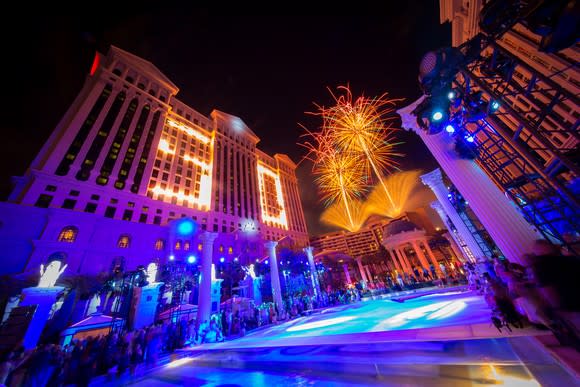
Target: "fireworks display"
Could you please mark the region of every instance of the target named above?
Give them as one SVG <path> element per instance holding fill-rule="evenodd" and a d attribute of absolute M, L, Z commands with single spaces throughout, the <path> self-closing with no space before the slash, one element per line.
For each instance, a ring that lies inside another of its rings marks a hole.
<path fill-rule="evenodd" d="M 381 186 L 376 186 L 371 192 L 366 201 L 366 211 L 371 214 L 375 214 L 393 218 L 400 216 L 405 210 L 409 210 L 410 204 L 409 198 L 414 190 L 417 186 L 419 179 L 420 171 L 415 170 L 413 171 L 403 171 L 392 174 L 388 176 L 384 179 L 384 183 L 391 195 L 393 204 L 386 198 L 385 191 Z"/>
<path fill-rule="evenodd" d="M 309 150 L 306 158 L 313 162 L 313 170 L 322 200 L 327 208 L 321 219 L 325 223 L 332 224 L 351 231 L 359 230 L 368 216 L 367 205 L 362 200 L 369 187 L 373 186 L 373 181 L 378 181 L 387 208 L 395 209 L 399 206 L 385 181 L 384 175 L 397 167 L 393 157 L 402 156 L 394 151 L 396 144 L 393 140 L 393 133 L 395 129 L 390 126 L 396 100 L 387 99 L 385 94 L 375 98 L 360 97 L 353 100 L 353 95 L 348 87 L 342 86 L 338 88 L 340 95 L 330 92 L 335 103 L 330 107 L 316 105 L 318 111 L 310 113 L 322 117 L 322 126 L 319 132 L 306 131 L 307 140 L 301 144 Z M 394 213 L 394 210 L 387 211 L 381 207 L 381 213 Z"/>

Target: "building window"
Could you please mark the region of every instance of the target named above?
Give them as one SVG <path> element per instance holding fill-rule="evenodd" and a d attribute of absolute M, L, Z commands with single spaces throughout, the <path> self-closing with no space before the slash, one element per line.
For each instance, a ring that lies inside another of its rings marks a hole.
<path fill-rule="evenodd" d="M 200 242 L 198 245 L 198 251 L 201 251 L 202 249 L 202 245 Z"/>
<path fill-rule="evenodd" d="M 91 213 L 95 213 L 97 208 L 97 204 L 95 203 L 87 203 L 87 204 L 85 208 L 85 212 Z"/>
<path fill-rule="evenodd" d="M 221 254 L 224 250 L 224 249 L 223 245 L 220 245 L 219 247 L 219 251 Z"/>
<path fill-rule="evenodd" d="M 72 199 L 65 199 L 63 203 L 62 208 L 67 209 L 74 209 L 75 205 L 76 205 L 77 201 Z"/>
<path fill-rule="evenodd" d="M 58 238 L 58 242 L 64 242 L 71 243 L 75 242 L 76 238 L 78 234 L 78 228 L 74 226 L 68 226 L 64 228 L 63 228 L 60 233 Z"/>
<path fill-rule="evenodd" d="M 182 243 L 181 240 L 177 240 L 175 244 L 175 250 L 181 250 Z"/>
<path fill-rule="evenodd" d="M 147 214 L 142 214 L 144 213 L 140 214 L 139 221 L 141 223 L 146 223 L 147 221 Z"/>
<path fill-rule="evenodd" d="M 114 218 L 115 212 L 116 212 L 116 208 L 112 206 L 108 206 L 106 209 L 104 216 L 110 218 Z"/>
<path fill-rule="evenodd" d="M 37 200 L 35 204 L 36 207 L 47 208 L 48 208 L 53 198 L 53 196 L 45 194 L 41 194 Z"/>
<path fill-rule="evenodd" d="M 228 247 L 228 254 L 231 254 L 229 255 L 233 254 L 233 249 L 230 245 L 230 247 Z"/>
<path fill-rule="evenodd" d="M 111 271 L 114 273 L 119 273 L 124 271 L 125 263 L 125 258 L 121 256 L 119 256 L 112 259 Z"/>
<path fill-rule="evenodd" d="M 121 235 L 118 240 L 117 247 L 122 248 L 129 248 L 130 242 L 130 236 L 125 234 L 123 235 Z"/>
<path fill-rule="evenodd" d="M 157 239 L 155 243 L 155 250 L 163 250 L 165 245 L 165 241 L 162 239 Z"/>
<path fill-rule="evenodd" d="M 129 221 L 131 220 L 133 215 L 133 211 L 131 210 L 126 209 L 123 214 L 123 220 Z"/>
<path fill-rule="evenodd" d="M 188 251 L 190 248 L 190 243 L 189 241 L 185 241 L 183 247 L 184 250 Z"/>
<path fill-rule="evenodd" d="M 155 216 L 154 219 L 153 223 L 156 225 L 160 225 L 161 223 L 161 216 Z"/>
<path fill-rule="evenodd" d="M 78 190 L 71 190 L 69 193 L 70 196 L 74 196 L 77 197 L 81 194 L 80 193 Z"/>
<path fill-rule="evenodd" d="M 50 192 L 56 192 L 57 188 L 56 186 L 51 185 L 47 185 L 45 189 L 45 191 Z"/>
<path fill-rule="evenodd" d="M 100 196 L 95 194 L 92 194 L 91 196 L 91 200 L 93 200 L 98 201 L 100 198 Z"/>

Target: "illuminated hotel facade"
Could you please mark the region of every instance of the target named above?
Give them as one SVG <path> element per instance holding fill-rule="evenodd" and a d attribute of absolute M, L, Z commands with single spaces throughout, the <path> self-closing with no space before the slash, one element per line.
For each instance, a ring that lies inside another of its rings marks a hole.
<path fill-rule="evenodd" d="M 255 233 L 260 240 L 279 240 L 288 236 L 298 248 L 308 245 L 308 236 L 295 173 L 296 166 L 288 156 L 280 154 L 271 156 L 257 149 L 258 138 L 240 118 L 215 110 L 207 117 L 189 107 L 175 97 L 179 89 L 151 63 L 111 45 L 106 55 L 98 53 L 82 89 L 23 177 L 14 178 L 14 189 L 3 207 L 1 221 L 6 226 L 17 223 L 21 212 L 30 219 L 40 219 L 39 232 L 29 231 L 28 241 L 15 241 L 5 226 L 0 230 L 0 243 L 7 254 L 17 255 L 21 270 L 33 270 L 54 252 L 61 252 L 78 272 L 107 270 L 109 261 L 122 258 L 128 268 L 173 256 L 194 254 L 198 245 L 196 240 L 179 240 L 169 235 L 172 221 L 182 218 L 192 218 L 201 230 L 219 233 L 214 256 L 230 259 L 249 250 L 240 241 Z M 74 231 L 74 243 L 63 243 L 63 233 L 67 226 Z M 263 243 L 251 244 L 255 256 L 262 254 Z M 90 255 L 95 267 L 81 267 Z M 127 236 L 132 243 L 121 243 L 121 236 Z M 133 259 L 125 257 L 128 251 L 132 248 Z M 107 237 L 101 228 L 107 228 L 111 236 Z"/>

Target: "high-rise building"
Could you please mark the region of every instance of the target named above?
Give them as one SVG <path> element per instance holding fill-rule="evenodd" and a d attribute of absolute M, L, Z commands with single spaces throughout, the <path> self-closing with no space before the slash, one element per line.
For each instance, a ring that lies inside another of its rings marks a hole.
<path fill-rule="evenodd" d="M 476 117 L 466 122 L 465 128 L 470 135 L 469 141 L 477 145 L 477 162 L 496 184 L 521 210 L 525 218 L 547 238 L 555 243 L 564 245 L 573 250 L 578 248 L 578 228 L 580 224 L 580 216 L 578 199 L 580 170 L 577 159 L 580 136 L 578 131 L 580 79 L 577 63 L 580 58 L 580 45 L 576 44 L 555 53 L 540 52 L 538 48 L 542 38 L 519 22 L 494 41 L 483 40 L 482 49 L 477 58 L 465 66 L 455 80 L 455 85 L 464 92 L 468 90 L 472 96 L 480 95 L 482 101 L 496 114 L 489 114 L 483 119 Z M 481 33 L 478 22 L 484 0 L 440 0 L 440 23 L 452 22 L 452 45 L 458 47 Z"/>
<path fill-rule="evenodd" d="M 82 89 L 23 177 L 14 178 L 15 187 L 7 201 L 22 206 L 32 206 L 64 213 L 80 234 L 86 220 L 75 222 L 72 214 L 92 214 L 92 222 L 102 222 L 103 217 L 120 221 L 128 236 L 135 224 L 166 227 L 173 219 L 191 218 L 204 230 L 221 233 L 227 239 L 227 234 L 256 231 L 264 240 L 277 240 L 288 236 L 298 246 L 307 246 L 308 238 L 295 172 L 296 166 L 288 156 L 281 154 L 270 156 L 256 148 L 260 138 L 239 118 L 214 109 L 208 118 L 177 99 L 178 87 L 153 64 L 112 45 L 106 54 L 97 53 Z M 20 258 L 35 264 L 46 257 Z M 4 213 L 17 211 L 17 207 L 9 205 Z M 48 237 L 42 233 L 33 237 L 41 241 Z M 40 254 L 33 247 L 31 255 Z"/>

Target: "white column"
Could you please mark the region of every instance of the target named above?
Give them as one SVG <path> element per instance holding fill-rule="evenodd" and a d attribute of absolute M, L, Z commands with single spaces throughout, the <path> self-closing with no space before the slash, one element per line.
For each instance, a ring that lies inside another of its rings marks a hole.
<path fill-rule="evenodd" d="M 527 253 L 531 253 L 536 239 L 542 238 L 523 217 L 515 206 L 474 161 L 460 158 L 454 148 L 454 142 L 444 130 L 438 134 L 430 135 L 418 126 L 416 117 L 412 112 L 424 97 L 397 112 L 402 118 L 403 127 L 416 132 L 421 138 L 446 174 L 468 202 L 475 214 L 508 260 L 512 262 L 523 263 L 522 256 Z"/>
<path fill-rule="evenodd" d="M 413 270 L 413 266 L 412 266 L 410 261 L 407 256 L 404 247 L 401 247 L 399 251 L 400 251 L 402 257 L 409 271 L 409 274 L 414 274 Z"/>
<path fill-rule="evenodd" d="M 209 324 L 211 313 L 211 296 L 212 274 L 212 264 L 213 248 L 214 242 L 218 235 L 217 233 L 206 232 L 201 233 L 199 240 L 202 242 L 202 257 L 200 279 L 198 299 L 198 309 L 196 325 L 199 327 L 199 325 L 207 320 Z"/>
<path fill-rule="evenodd" d="M 284 305 L 282 299 L 280 280 L 279 273 L 277 258 L 276 253 L 276 247 L 279 242 L 273 241 L 268 241 L 264 244 L 269 254 L 271 284 L 273 299 L 278 309 L 278 313 L 283 313 L 284 309 Z"/>
<path fill-rule="evenodd" d="M 419 245 L 418 245 L 416 241 L 412 241 L 411 244 L 416 253 L 423 268 L 429 271 L 430 270 L 429 265 L 425 256 Z"/>
<path fill-rule="evenodd" d="M 321 294 L 318 273 L 315 264 L 313 254 L 313 247 L 310 246 L 303 249 L 307 256 L 311 273 L 311 278 L 315 297 L 319 297 Z"/>
<path fill-rule="evenodd" d="M 399 248 L 395 248 L 395 252 L 397 255 L 399 259 L 399 261 L 405 273 L 411 274 L 412 271 L 410 267 L 407 263 L 407 262 L 404 258 L 403 253 Z"/>
<path fill-rule="evenodd" d="M 440 268 L 437 260 L 434 254 L 430 248 L 426 239 L 420 241 L 425 247 L 425 249 L 435 269 L 438 274 L 443 275 Z"/>
<path fill-rule="evenodd" d="M 356 258 L 357 263 L 362 279 L 364 282 L 368 282 L 368 279 L 366 274 L 365 269 L 362 264 L 362 260 L 359 256 L 358 258 Z"/>
<path fill-rule="evenodd" d="M 365 268 L 367 273 L 367 277 L 369 281 L 372 281 L 374 277 L 371 270 L 371 266 L 369 265 L 367 265 L 363 268 Z"/>
<path fill-rule="evenodd" d="M 485 258 L 485 255 L 477 242 L 449 200 L 448 195 L 449 192 L 442 179 L 442 175 L 440 169 L 438 168 L 427 174 L 422 175 L 421 178 L 423 184 L 429 186 L 435 195 L 444 214 L 439 213 L 435 207 L 440 216 L 451 232 L 451 228 L 447 224 L 447 217 L 451 220 L 461 238 L 467 246 L 470 252 L 476 260 Z"/>
<path fill-rule="evenodd" d="M 348 264 L 346 263 L 343 264 L 343 269 L 345 274 L 346 280 L 347 285 L 348 285 L 352 284 L 350 275 L 349 270 Z"/>
<path fill-rule="evenodd" d="M 476 259 L 473 253 L 467 245 L 463 238 L 459 235 L 459 231 L 454 232 L 449 221 L 448 217 L 443 208 L 442 204 L 438 200 L 434 200 L 430 205 L 438 214 L 447 228 L 448 232 L 446 237 L 454 247 L 453 247 L 458 259 L 461 260 L 462 256 L 464 261 L 468 261 L 475 262 Z M 457 252 L 455 249 L 458 248 Z"/>
<path fill-rule="evenodd" d="M 451 232 L 446 233 L 442 235 L 447 239 L 450 244 L 451 249 L 453 252 L 457 260 L 460 262 L 462 257 L 465 259 L 465 256 L 463 256 L 462 252 L 458 246 L 457 242 L 451 234 Z"/>
<path fill-rule="evenodd" d="M 387 248 L 387 250 L 394 265 L 396 269 L 399 273 L 403 273 L 404 271 L 398 261 L 396 256 L 394 254 L 393 250 L 392 250 L 389 248 Z"/>

